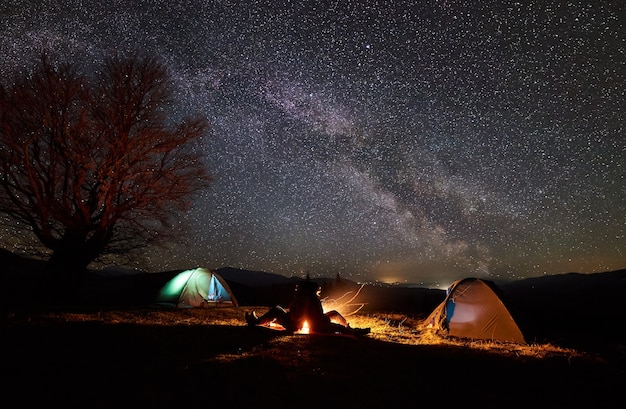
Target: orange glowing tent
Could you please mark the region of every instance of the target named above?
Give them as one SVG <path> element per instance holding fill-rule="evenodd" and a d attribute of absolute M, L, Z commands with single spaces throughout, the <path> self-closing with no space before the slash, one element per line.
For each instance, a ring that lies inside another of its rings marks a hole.
<path fill-rule="evenodd" d="M 493 282 L 474 278 L 466 278 L 455 281 L 448 289 L 444 301 L 436 307 L 426 320 L 425 324 L 439 333 L 455 337 L 510 342 L 526 344 L 524 336 L 508 310 L 497 293 L 497 288 Z"/>

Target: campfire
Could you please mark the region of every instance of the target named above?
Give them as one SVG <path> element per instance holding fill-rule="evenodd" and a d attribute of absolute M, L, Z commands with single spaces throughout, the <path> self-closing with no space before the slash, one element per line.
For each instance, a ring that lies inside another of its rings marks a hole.
<path fill-rule="evenodd" d="M 297 331 L 298 334 L 308 334 L 310 333 L 310 329 L 308 321 L 304 321 L 302 328 Z"/>

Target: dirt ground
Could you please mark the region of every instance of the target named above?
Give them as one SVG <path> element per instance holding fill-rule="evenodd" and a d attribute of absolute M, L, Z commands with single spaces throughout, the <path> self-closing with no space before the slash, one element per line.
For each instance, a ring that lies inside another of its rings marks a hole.
<path fill-rule="evenodd" d="M 224 403 L 232 407 L 307 408 L 390 408 L 397 404 L 412 408 L 428 405 L 522 408 L 565 407 L 622 408 L 625 400 L 626 366 L 621 354 L 606 356 L 549 345 L 521 346 L 449 341 L 429 337 L 419 330 L 417 317 L 383 314 L 358 314 L 348 318 L 353 327 L 371 326 L 372 334 L 358 339 L 342 336 L 302 335 L 246 326 L 243 317 L 249 306 L 200 309 L 161 309 L 97 310 L 76 312 L 6 311 L 3 319 L 2 382 L 5 402 L 17 402 L 21 407 L 108 408 L 205 408 Z"/>

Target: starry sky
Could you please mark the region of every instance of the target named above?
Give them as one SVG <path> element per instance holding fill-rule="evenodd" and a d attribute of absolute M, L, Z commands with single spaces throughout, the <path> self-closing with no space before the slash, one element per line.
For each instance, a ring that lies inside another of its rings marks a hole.
<path fill-rule="evenodd" d="M 172 70 L 181 114 L 199 113 L 208 117 L 213 131 L 203 142 L 208 166 L 215 178 L 211 188 L 198 196 L 190 213 L 180 217 L 191 225 L 188 242 L 173 243 L 165 249 L 146 249 L 139 267 L 157 271 L 201 265 L 213 268 L 228 266 L 293 275 L 311 274 L 390 282 L 447 285 L 453 279 L 470 276 L 504 280 L 574 271 L 588 273 L 626 268 L 626 94 L 626 4 L 622 1 L 445 1 L 239 1 L 3 0 L 0 9 L 0 73 L 3 77 L 28 66 L 43 48 L 54 50 L 69 60 L 85 65 L 98 64 L 107 53 L 138 50 L 159 56 Z"/>

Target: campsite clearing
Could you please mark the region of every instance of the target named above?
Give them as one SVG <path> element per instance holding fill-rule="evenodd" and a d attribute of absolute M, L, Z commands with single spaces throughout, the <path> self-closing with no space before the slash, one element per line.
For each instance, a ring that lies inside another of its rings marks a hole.
<path fill-rule="evenodd" d="M 213 307 L 188 309 L 160 308 L 78 311 L 17 311 L 8 313 L 3 332 L 6 336 L 2 359 L 8 397 L 18 399 L 26 406 L 59 404 L 68 407 L 92 406 L 99 408 L 136 406 L 154 408 L 181 406 L 200 407 L 209 402 L 249 407 L 288 407 L 311 408 L 343 406 L 365 408 L 384 407 L 396 403 L 414 407 L 429 402 L 466 403 L 470 398 L 484 406 L 527 407 L 566 406 L 619 407 L 625 379 L 623 362 L 609 360 L 592 354 L 546 345 L 524 345 L 443 339 L 420 329 L 421 318 L 395 314 L 358 314 L 348 317 L 352 327 L 370 326 L 371 335 L 358 340 L 339 337 L 298 336 L 246 327 L 243 316 L 252 307 Z M 38 393 L 24 394 L 20 392 L 25 384 Z"/>

